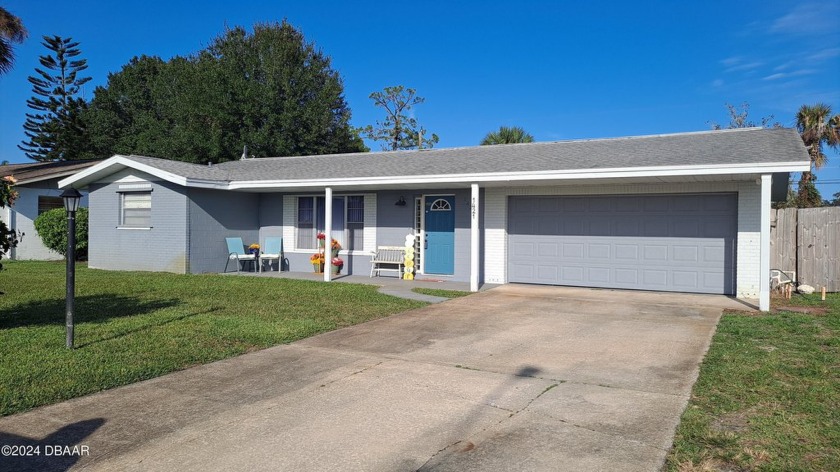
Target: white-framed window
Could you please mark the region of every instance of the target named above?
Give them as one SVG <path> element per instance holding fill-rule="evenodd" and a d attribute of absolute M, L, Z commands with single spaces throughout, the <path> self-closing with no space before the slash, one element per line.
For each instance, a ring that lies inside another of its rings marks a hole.
<path fill-rule="evenodd" d="M 126 192 L 120 193 L 120 219 L 119 224 L 121 227 L 142 228 L 147 228 L 151 227 L 151 191 L 145 191 L 141 192 Z"/>
<path fill-rule="evenodd" d="M 332 204 L 332 238 L 337 240 L 345 250 L 363 249 L 364 237 L 364 195 L 348 195 L 346 196 L 334 196 Z M 297 196 L 296 249 L 316 249 L 316 235 L 325 229 L 325 197 L 317 196 Z"/>

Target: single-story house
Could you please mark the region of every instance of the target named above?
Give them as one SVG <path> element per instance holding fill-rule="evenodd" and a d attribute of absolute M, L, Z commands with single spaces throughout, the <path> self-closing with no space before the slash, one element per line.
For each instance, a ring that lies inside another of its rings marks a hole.
<path fill-rule="evenodd" d="M 17 246 L 4 256 L 10 259 L 27 260 L 59 260 L 64 258 L 60 254 L 45 247 L 34 226 L 34 221 L 41 213 L 56 208 L 64 208 L 58 183 L 60 179 L 68 177 L 101 161 L 91 160 L 78 161 L 40 162 L 0 165 L 0 178 L 13 177 L 15 182 L 14 187 L 19 196 L 12 206 L 0 209 L 0 220 L 4 221 L 10 229 L 21 233 L 22 235 Z M 80 205 L 87 208 L 87 192 L 83 191 L 83 196 Z"/>
<path fill-rule="evenodd" d="M 771 195 L 785 199 L 789 173 L 809 170 L 811 161 L 796 130 L 751 128 L 648 136 L 408 151 L 248 159 L 204 165 L 140 156 L 116 155 L 59 182 L 61 187 L 87 188 L 90 192 L 89 267 L 187 273 L 222 272 L 229 257 L 224 237 L 239 236 L 247 244 L 273 236 L 282 236 L 288 271 L 312 271 L 308 258 L 316 249 L 316 233 L 324 231 L 340 242 L 348 273 L 368 274 L 370 253 L 379 246 L 405 244 L 407 235 L 416 235 L 417 275 L 470 282 L 474 291 L 482 284 L 525 283 L 724 294 L 759 299 L 762 310 L 769 307 L 769 246 Z"/>

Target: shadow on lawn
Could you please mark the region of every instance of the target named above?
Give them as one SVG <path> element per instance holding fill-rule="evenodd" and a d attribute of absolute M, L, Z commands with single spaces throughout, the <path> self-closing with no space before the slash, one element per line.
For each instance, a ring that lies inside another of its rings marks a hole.
<path fill-rule="evenodd" d="M 120 338 L 135 333 L 166 325 L 175 322 L 179 321 L 199 315 L 211 313 L 220 310 L 220 308 L 216 307 L 205 311 L 186 314 L 167 319 L 161 320 L 157 322 L 146 324 L 135 328 L 120 332 L 101 338 L 77 345 L 76 348 L 82 348 L 91 345 Z"/>
<path fill-rule="evenodd" d="M 143 301 L 138 298 L 112 294 L 95 295 L 75 297 L 75 323 L 90 322 L 102 322 L 113 318 L 130 316 L 148 313 L 158 310 L 179 305 L 180 301 L 176 299 L 147 301 Z M 62 324 L 65 319 L 65 301 L 62 297 L 44 300 L 39 300 L 12 306 L 0 310 L 0 329 L 30 326 Z"/>

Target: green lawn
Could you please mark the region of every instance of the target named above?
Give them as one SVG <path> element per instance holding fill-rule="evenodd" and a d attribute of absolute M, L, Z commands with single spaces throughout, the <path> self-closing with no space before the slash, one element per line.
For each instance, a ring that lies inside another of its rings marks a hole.
<path fill-rule="evenodd" d="M 817 294 L 806 297 L 795 294 L 792 301 L 774 300 L 774 306 L 807 306 L 821 309 L 822 313 L 805 314 L 782 312 L 762 315 L 735 313 L 723 315 L 703 365 L 689 404 L 683 415 L 667 465 L 668 470 L 688 471 L 695 470 L 780 470 L 791 471 L 840 470 L 840 294 L 833 294 L 823 303 Z"/>
<path fill-rule="evenodd" d="M 456 298 L 466 296 L 473 293 L 468 291 L 452 290 L 439 289 L 425 288 L 413 288 L 412 291 L 417 293 L 445 298 Z"/>
<path fill-rule="evenodd" d="M 390 315 L 426 304 L 379 294 L 375 286 L 225 275 L 183 275 L 137 272 L 115 272 L 77 267 L 76 317 L 76 350 L 65 349 L 65 268 L 63 262 L 27 262 L 3 261 L 4 269 L 0 274 L 0 308 L 0 416 L 161 375 L 170 372 Z"/>

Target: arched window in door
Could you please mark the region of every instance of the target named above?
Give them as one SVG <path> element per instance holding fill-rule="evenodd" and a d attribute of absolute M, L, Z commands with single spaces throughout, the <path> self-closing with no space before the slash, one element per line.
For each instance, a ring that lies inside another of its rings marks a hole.
<path fill-rule="evenodd" d="M 430 211 L 451 211 L 452 209 L 450 204 L 447 200 L 443 199 L 438 199 L 433 201 L 430 207 Z"/>

